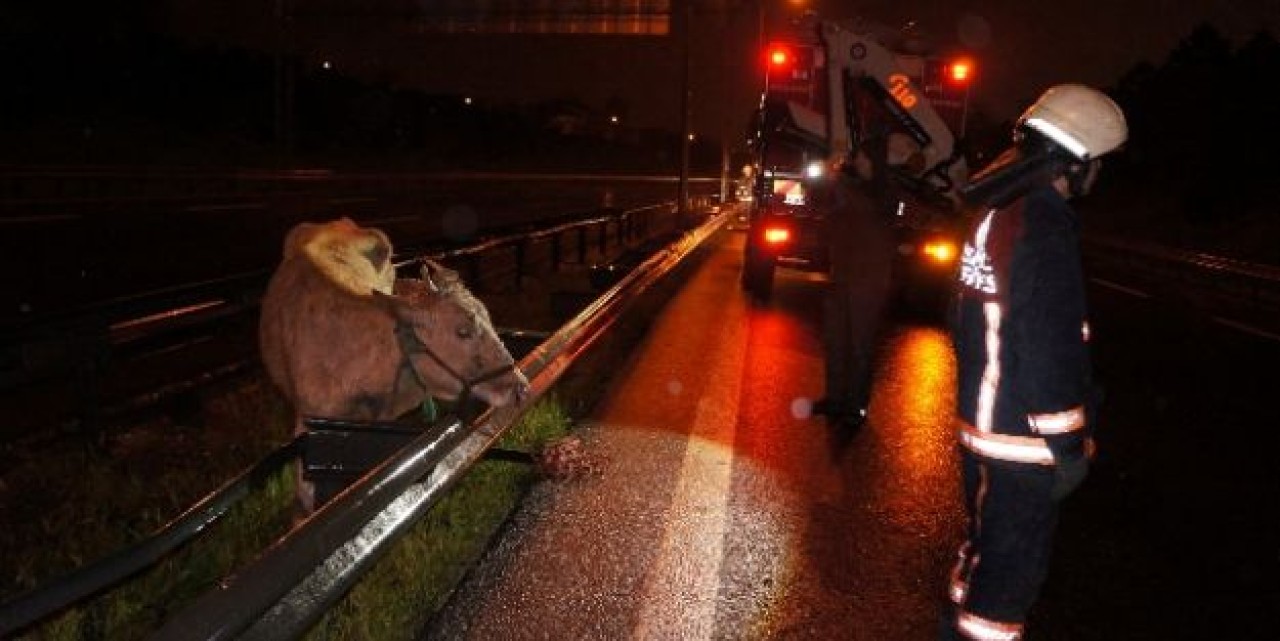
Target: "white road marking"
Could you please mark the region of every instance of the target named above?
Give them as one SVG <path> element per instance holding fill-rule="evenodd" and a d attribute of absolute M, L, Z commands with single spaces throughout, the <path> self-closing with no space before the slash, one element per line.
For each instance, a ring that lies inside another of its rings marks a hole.
<path fill-rule="evenodd" d="M 1222 317 L 1214 316 L 1212 320 L 1224 326 L 1264 339 L 1280 342 L 1280 334 L 1265 330 L 1246 323 Z M 1141 298 L 1151 298 L 1151 295 L 1145 292 L 1099 278 L 1090 278 L 1094 282 L 1108 288 Z"/>
<path fill-rule="evenodd" d="M 1090 280 L 1105 287 L 1140 298 L 1151 298 L 1151 295 L 1145 292 L 1110 281 L 1098 278 L 1091 278 Z"/>
<path fill-rule="evenodd" d="M 1245 323 L 1221 317 L 1214 316 L 1212 320 L 1223 325 L 1242 332 L 1273 341 L 1280 342 L 1280 335 L 1266 330 L 1261 329 Z"/>
<path fill-rule="evenodd" d="M 723 323 L 726 335 L 714 357 L 710 379 L 719 383 L 707 387 L 707 395 L 699 400 L 679 478 L 667 517 L 666 530 L 656 562 L 648 574 L 637 626 L 631 637 L 636 640 L 677 639 L 688 641 L 712 639 L 714 632 L 725 536 L 729 518 L 729 498 L 734 466 L 734 434 L 738 419 L 742 375 L 745 359 L 747 321 Z"/>

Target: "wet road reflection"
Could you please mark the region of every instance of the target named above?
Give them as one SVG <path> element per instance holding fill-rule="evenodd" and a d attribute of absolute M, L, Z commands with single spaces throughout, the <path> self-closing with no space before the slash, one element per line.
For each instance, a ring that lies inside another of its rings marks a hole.
<path fill-rule="evenodd" d="M 869 423 L 856 433 L 841 432 L 808 415 L 808 404 L 823 391 L 819 322 L 824 282 L 795 273 L 780 274 L 773 301 L 765 306 L 750 305 L 740 288 L 741 235 L 726 234 L 698 272 L 661 313 L 617 381 L 617 388 L 579 431 L 588 447 L 609 462 L 602 475 L 578 483 L 539 487 L 516 518 L 514 526 L 442 616 L 431 638 L 779 639 L 924 641 L 933 638 L 947 570 L 961 527 L 950 414 L 953 367 L 945 334 L 928 324 L 894 322 L 887 333 Z"/>

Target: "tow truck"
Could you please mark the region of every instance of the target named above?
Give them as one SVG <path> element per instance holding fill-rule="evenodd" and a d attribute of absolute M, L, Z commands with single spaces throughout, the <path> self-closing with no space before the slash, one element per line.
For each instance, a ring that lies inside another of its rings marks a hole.
<path fill-rule="evenodd" d="M 916 307 L 938 304 L 949 290 L 961 236 L 958 190 L 968 177 L 965 160 L 957 148 L 953 127 L 962 128 L 967 109 L 967 84 L 949 84 L 950 74 L 970 74 L 973 64 L 966 59 L 922 53 L 917 43 L 899 33 L 872 24 L 814 20 L 769 47 L 765 85 L 749 134 L 755 182 L 748 215 L 742 285 L 757 301 L 767 301 L 772 293 L 775 272 L 779 267 L 822 273 L 828 270 L 824 215 L 807 198 L 808 189 L 823 176 L 827 160 L 839 154 L 850 155 L 872 135 L 893 134 L 914 144 L 915 164 L 891 167 L 890 176 L 897 201 L 895 224 L 899 245 L 894 277 L 897 301 Z"/>

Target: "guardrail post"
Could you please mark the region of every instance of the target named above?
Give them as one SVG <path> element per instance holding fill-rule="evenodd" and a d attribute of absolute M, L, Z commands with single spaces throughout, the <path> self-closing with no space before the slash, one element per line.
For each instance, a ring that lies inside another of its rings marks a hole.
<path fill-rule="evenodd" d="M 82 433 L 90 436 L 100 445 L 105 435 L 101 421 L 102 387 L 103 372 L 110 357 L 110 344 L 104 320 L 94 317 L 75 331 L 76 336 L 71 339 L 75 389 L 73 398 L 76 405 L 74 416 Z"/>
<path fill-rule="evenodd" d="M 562 249 L 561 232 L 557 232 L 551 236 L 550 256 L 552 272 L 558 272 L 561 264 L 561 255 Z"/>

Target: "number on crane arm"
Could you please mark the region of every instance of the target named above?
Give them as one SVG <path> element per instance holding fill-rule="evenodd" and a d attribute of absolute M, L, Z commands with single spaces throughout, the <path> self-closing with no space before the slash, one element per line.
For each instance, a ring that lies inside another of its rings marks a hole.
<path fill-rule="evenodd" d="M 893 73 L 888 78 L 888 84 L 890 93 L 897 102 L 903 107 L 909 110 L 913 108 L 917 103 L 917 98 L 910 85 L 910 81 L 907 75 L 900 73 Z"/>

